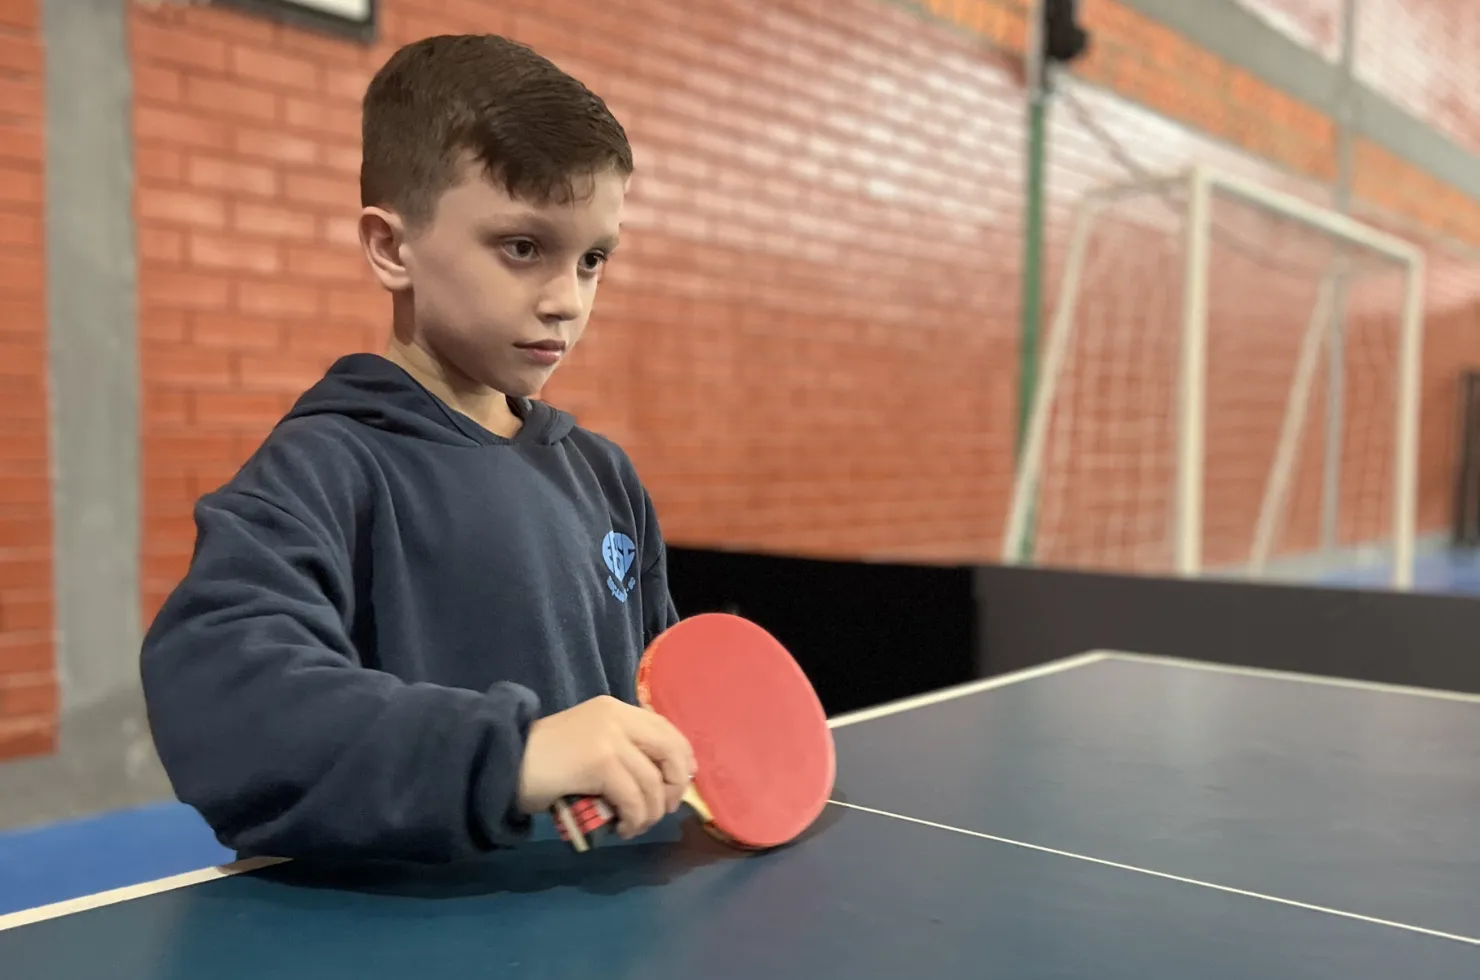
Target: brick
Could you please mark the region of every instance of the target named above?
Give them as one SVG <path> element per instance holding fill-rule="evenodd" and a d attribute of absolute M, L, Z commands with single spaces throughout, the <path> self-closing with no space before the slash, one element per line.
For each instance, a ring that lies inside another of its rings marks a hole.
<path fill-rule="evenodd" d="M 50 588 L 52 569 L 48 548 L 25 551 L 7 550 L 0 558 L 0 591 L 13 590 L 36 590 Z M 14 638 L 15 634 L 0 635 L 0 661 L 8 658 L 11 654 L 6 644 Z M 8 504 L 32 503 L 33 501 L 21 500 L 14 496 L 7 496 Z M 1 476 L 0 481 L 10 482 Z"/>
<path fill-rule="evenodd" d="M 0 720 L 56 716 L 59 707 L 58 688 L 55 675 L 50 670 L 30 673 L 10 672 L 0 673 Z"/>
<path fill-rule="evenodd" d="M 185 424 L 192 421 L 191 410 L 191 399 L 189 393 L 183 390 L 166 388 L 158 384 L 152 384 L 145 387 L 141 396 L 143 424 L 147 427 L 176 424 Z"/>
<path fill-rule="evenodd" d="M 357 205 L 359 198 L 358 189 L 352 181 L 341 178 L 329 178 L 300 174 L 289 174 L 284 178 L 283 193 L 287 200 L 302 204 L 347 210 Z"/>
<path fill-rule="evenodd" d="M 260 86 L 243 82 L 219 80 L 197 75 L 186 78 L 185 101 L 195 108 L 221 114 L 231 118 L 258 121 L 271 121 L 278 118 L 280 97 L 273 92 L 263 90 Z"/>
<path fill-rule="evenodd" d="M 240 454 L 235 433 L 228 431 L 208 430 L 194 426 L 174 431 L 160 426 L 144 435 L 143 446 L 149 472 L 184 471 L 208 462 L 233 463 L 239 462 Z"/>
<path fill-rule="evenodd" d="M 10 253 L 0 252 L 0 292 L 24 290 L 28 292 L 44 280 L 42 257 L 39 253 Z"/>
<path fill-rule="evenodd" d="M 240 43 L 232 46 L 228 59 L 230 71 L 236 77 L 280 89 L 297 90 L 315 90 L 319 85 L 319 70 L 313 61 L 300 57 L 277 53 L 257 45 Z"/>
<path fill-rule="evenodd" d="M 184 154 L 179 150 L 154 144 L 136 147 L 134 161 L 137 178 L 144 183 L 172 184 L 182 180 L 184 171 Z"/>
<path fill-rule="evenodd" d="M 276 272 L 281 268 L 281 260 L 277 246 L 270 243 L 250 242 L 232 238 L 224 238 L 194 232 L 190 237 L 188 245 L 188 257 L 191 264 L 205 269 L 242 271 L 269 274 Z"/>
<path fill-rule="evenodd" d="M 302 354 L 268 356 L 243 354 L 240 359 L 240 384 L 244 389 L 278 391 L 298 393 L 320 380 L 332 362 L 331 356 L 319 354 L 312 355 Z"/>
<path fill-rule="evenodd" d="M 360 146 L 336 145 L 324 145 L 320 150 L 319 157 L 324 166 L 331 170 L 353 176 L 357 182 L 362 162 L 362 155 Z"/>
<path fill-rule="evenodd" d="M 12 249 L 39 250 L 43 245 L 41 214 L 34 211 L 0 211 L 0 248 Z"/>
<path fill-rule="evenodd" d="M 195 317 L 191 325 L 189 336 L 192 343 L 201 347 L 248 351 L 274 350 L 282 346 L 282 327 L 276 320 L 269 318 L 254 319 L 242 317 L 212 315 Z"/>
<path fill-rule="evenodd" d="M 184 76 L 178 68 L 143 63 L 135 65 L 133 73 L 133 85 L 136 98 L 148 102 L 171 104 L 181 102 L 184 91 Z"/>
<path fill-rule="evenodd" d="M 281 132 L 249 127 L 238 127 L 233 138 L 234 151 L 244 157 L 293 164 L 312 164 L 318 160 L 318 145 L 313 139 Z"/>
<path fill-rule="evenodd" d="M 368 87 L 373 71 L 363 68 L 324 68 L 321 74 L 322 90 L 331 98 L 353 102 L 357 105 L 361 102 Z"/>
<path fill-rule="evenodd" d="M 369 272 L 363 255 L 357 250 L 318 246 L 314 247 L 291 247 L 287 249 L 284 267 L 295 276 L 343 284 L 369 281 Z M 335 310 L 335 302 L 331 295 L 330 304 L 331 312 Z"/>
<path fill-rule="evenodd" d="M 198 32 L 153 23 L 135 16 L 130 24 L 129 39 L 136 63 L 160 63 L 217 72 L 225 71 L 228 45 L 226 40 Z"/>
<path fill-rule="evenodd" d="M 319 101 L 285 96 L 283 103 L 283 119 L 289 127 L 325 135 L 355 139 L 361 137 L 361 117 L 358 109 L 326 104 Z"/>
<path fill-rule="evenodd" d="M 277 393 L 229 391 L 217 392 L 202 391 L 196 394 L 195 408 L 197 419 L 208 424 L 261 423 L 273 423 L 281 417 L 289 406 L 284 397 Z"/>
<path fill-rule="evenodd" d="M 41 553 L 51 546 L 51 529 L 49 521 L 32 516 L 12 517 L 0 517 L 0 552 L 9 552 L 19 549 L 25 549 Z"/>
<path fill-rule="evenodd" d="M 206 111 L 195 111 L 149 104 L 136 104 L 134 108 L 134 133 L 141 146 L 155 142 L 171 146 L 211 149 L 223 149 L 230 144 L 231 132 L 229 125 L 216 114 Z"/>
<path fill-rule="evenodd" d="M 38 332 L 28 335 L 13 334 L 0 336 L 0 378 L 8 379 L 45 376 L 48 369 L 46 337 Z M 4 444 L 4 433 L 0 430 L 0 445 Z"/>
<path fill-rule="evenodd" d="M 16 426 L 16 428 L 0 430 L 0 467 L 8 460 L 23 459 L 32 462 L 46 462 L 48 449 L 46 430 L 37 426 Z M 11 548 L 16 543 L 9 534 L 19 529 L 0 518 L 0 548 Z"/>
<path fill-rule="evenodd" d="M 141 297 L 144 307 L 181 310 L 223 310 L 228 308 L 231 291 L 231 280 L 220 276 L 192 271 L 178 271 L 152 267 L 141 279 Z"/>
<path fill-rule="evenodd" d="M 14 166 L 0 165 L 0 204 L 16 204 L 30 206 L 41 202 L 43 190 L 42 175 L 37 171 Z"/>
<path fill-rule="evenodd" d="M 223 385 L 230 382 L 233 373 L 230 356 L 220 351 L 183 348 L 151 350 L 143 360 L 146 371 L 153 384 L 165 384 L 206 387 Z"/>
<path fill-rule="evenodd" d="M 0 34 L 0 71 L 19 74 L 40 75 L 43 70 L 42 49 L 35 38 L 21 34 Z"/>
<path fill-rule="evenodd" d="M 51 755 L 57 751 L 59 738 L 57 719 L 50 716 L 40 716 L 34 718 L 0 719 L 0 759 L 17 759 Z"/>
<path fill-rule="evenodd" d="M 223 191 L 238 196 L 272 197 L 278 192 L 278 176 L 271 168 L 232 161 L 212 156 L 195 155 L 188 158 L 186 165 L 186 177 L 188 182 L 197 188 Z"/>
<path fill-rule="evenodd" d="M 163 309 L 156 307 L 145 307 L 140 313 L 138 327 L 140 338 L 148 346 L 157 346 L 161 344 L 175 344 L 185 340 L 189 314 L 183 309 Z"/>
<path fill-rule="evenodd" d="M 320 292 L 315 288 L 276 282 L 256 281 L 242 284 L 236 293 L 235 308 L 238 312 L 255 316 L 274 316 L 309 317 L 318 314 L 322 307 Z"/>
<path fill-rule="evenodd" d="M 248 202 L 237 202 L 232 206 L 230 224 L 233 229 L 251 235 L 269 237 L 276 239 L 306 241 L 314 238 L 316 221 L 313 215 L 292 209 Z"/>
<path fill-rule="evenodd" d="M 163 228 L 141 227 L 138 233 L 138 246 L 141 257 L 148 261 L 173 266 L 183 264 L 185 236 L 182 232 Z"/>
<path fill-rule="evenodd" d="M 330 318 L 372 321 L 387 316 L 390 311 L 386 294 L 379 289 L 368 285 L 363 288 L 355 289 L 334 289 L 329 292 L 327 312 Z"/>
<path fill-rule="evenodd" d="M 25 120 L 18 117 L 6 118 L 4 114 L 0 114 L 0 160 L 19 165 L 26 172 L 38 174 L 45 154 L 44 136 L 40 119 Z"/>

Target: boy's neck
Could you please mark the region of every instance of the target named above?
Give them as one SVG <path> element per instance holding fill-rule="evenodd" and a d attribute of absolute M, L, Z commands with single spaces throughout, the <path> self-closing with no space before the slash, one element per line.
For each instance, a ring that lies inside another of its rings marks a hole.
<path fill-rule="evenodd" d="M 476 384 L 451 370 L 422 348 L 402 342 L 392 335 L 385 353 L 386 358 L 403 368 L 417 381 L 454 410 L 467 416 L 493 434 L 512 439 L 521 428 L 522 422 L 512 409 L 505 394 Z"/>

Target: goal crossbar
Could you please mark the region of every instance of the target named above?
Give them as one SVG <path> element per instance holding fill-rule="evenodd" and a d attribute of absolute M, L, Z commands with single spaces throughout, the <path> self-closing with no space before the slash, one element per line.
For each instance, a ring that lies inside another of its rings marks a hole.
<path fill-rule="evenodd" d="M 1423 252 L 1414 244 L 1341 213 L 1215 167 L 1199 164 L 1178 173 L 1104 185 L 1089 192 L 1079 201 L 1038 384 L 1032 396 L 1027 430 L 1014 477 L 1011 503 L 1002 544 L 1002 561 L 1007 564 L 1023 563 L 1034 491 L 1042 461 L 1050 411 L 1074 327 L 1088 241 L 1097 216 L 1118 202 L 1147 194 L 1180 190 L 1185 196 L 1185 244 L 1180 357 L 1178 372 L 1175 507 L 1175 570 L 1183 577 L 1201 573 L 1208 302 L 1208 266 L 1214 194 L 1228 196 L 1387 258 L 1405 268 L 1398 361 L 1392 508 L 1394 547 L 1392 585 L 1405 590 L 1412 587 L 1417 491 L 1418 395 L 1423 313 Z M 1255 550 L 1268 546 L 1262 538 Z"/>

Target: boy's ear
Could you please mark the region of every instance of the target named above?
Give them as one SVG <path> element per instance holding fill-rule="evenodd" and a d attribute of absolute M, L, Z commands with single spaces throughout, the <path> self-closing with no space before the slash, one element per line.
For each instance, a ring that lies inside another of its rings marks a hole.
<path fill-rule="evenodd" d="M 393 212 L 377 207 L 367 207 L 361 213 L 358 223 L 359 237 L 363 251 L 373 274 L 384 288 L 392 292 L 405 291 L 410 285 L 410 277 L 404 260 L 402 247 L 405 243 L 405 228 L 401 217 Z"/>

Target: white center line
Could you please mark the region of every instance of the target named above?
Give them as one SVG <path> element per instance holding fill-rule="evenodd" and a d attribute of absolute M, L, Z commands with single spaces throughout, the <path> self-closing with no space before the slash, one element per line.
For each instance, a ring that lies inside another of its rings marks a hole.
<path fill-rule="evenodd" d="M 1207 882 L 1024 842 L 842 801 L 832 800 L 833 805 L 862 812 L 1052 855 L 1108 867 L 1244 897 L 1252 898 L 1283 905 L 1480 947 L 1480 938 L 1463 936 L 1306 903 L 1284 898 Z"/>

